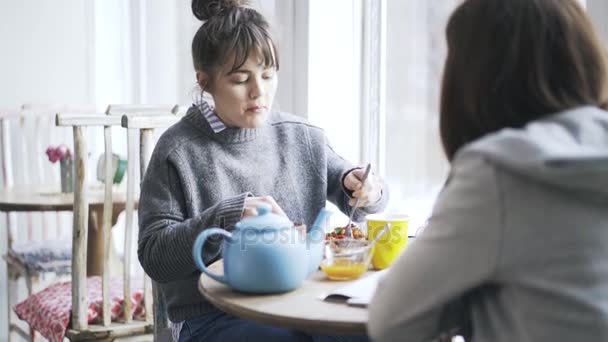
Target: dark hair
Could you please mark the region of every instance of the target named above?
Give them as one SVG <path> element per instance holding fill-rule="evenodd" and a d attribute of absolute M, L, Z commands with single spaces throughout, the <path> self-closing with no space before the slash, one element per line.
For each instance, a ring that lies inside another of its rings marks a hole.
<path fill-rule="evenodd" d="M 450 18 L 447 28 L 448 55 L 444 71 L 440 109 L 440 127 L 442 142 L 447 158 L 451 161 L 460 147 L 479 138 L 484 135 L 507 127 L 518 128 L 543 116 L 586 104 L 608 109 L 608 64 L 607 55 L 584 9 L 574 0 L 468 0 L 457 9 Z"/>
<path fill-rule="evenodd" d="M 194 16 L 203 22 L 194 37 L 192 43 L 192 56 L 195 70 L 211 74 L 215 73 L 218 67 L 224 65 L 230 56 L 234 55 L 234 63 L 230 71 L 234 71 L 241 67 L 252 53 L 257 53 L 262 59 L 264 66 L 268 67 L 273 66 L 279 69 L 279 60 L 276 45 L 269 32 L 269 25 L 265 18 L 258 12 L 250 7 L 246 7 L 248 1 L 238 0 L 192 0 L 191 6 Z"/>

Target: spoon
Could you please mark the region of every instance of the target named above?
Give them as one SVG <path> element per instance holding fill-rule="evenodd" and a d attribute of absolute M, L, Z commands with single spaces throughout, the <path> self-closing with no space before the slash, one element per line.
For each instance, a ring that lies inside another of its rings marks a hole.
<path fill-rule="evenodd" d="M 358 197 L 355 201 L 353 208 L 349 216 L 348 224 L 346 226 L 346 231 L 345 235 L 348 237 L 352 237 L 352 229 L 351 227 L 352 219 L 357 208 L 359 201 L 360 197 Z M 365 169 L 365 171 L 362 178 L 361 179 L 362 186 L 364 185 L 367 178 L 370 172 L 371 168 L 371 163 L 368 163 Z"/>
<path fill-rule="evenodd" d="M 387 223 L 383 229 L 379 232 L 369 244 L 359 249 L 356 249 L 349 252 L 335 254 L 336 257 L 346 257 L 356 255 L 374 246 L 379 239 L 386 233 L 390 230 L 392 224 L 388 223 Z"/>

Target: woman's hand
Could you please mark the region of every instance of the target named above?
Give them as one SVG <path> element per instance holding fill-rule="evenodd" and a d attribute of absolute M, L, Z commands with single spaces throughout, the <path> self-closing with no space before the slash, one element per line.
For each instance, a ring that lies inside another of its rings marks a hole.
<path fill-rule="evenodd" d="M 287 217 L 285 213 L 281 208 L 276 202 L 273 197 L 269 196 L 264 196 L 262 197 L 249 197 L 245 199 L 243 212 L 242 217 L 243 218 L 251 216 L 257 216 L 258 212 L 257 211 L 257 206 L 262 203 L 270 204 L 272 208 L 270 212 Z"/>
<path fill-rule="evenodd" d="M 362 184 L 361 179 L 366 171 L 362 168 L 357 168 L 348 173 L 344 179 L 344 187 L 352 192 L 352 199 L 349 200 L 349 206 L 354 206 L 358 197 L 359 199 L 358 207 L 366 207 L 377 203 L 381 199 L 382 193 L 382 184 L 377 176 L 371 173 L 369 174 L 365 184 Z"/>

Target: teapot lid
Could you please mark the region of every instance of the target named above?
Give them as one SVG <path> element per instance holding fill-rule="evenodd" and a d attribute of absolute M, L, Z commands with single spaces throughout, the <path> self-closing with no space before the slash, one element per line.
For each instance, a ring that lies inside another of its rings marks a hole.
<path fill-rule="evenodd" d="M 236 224 L 235 229 L 252 229 L 257 231 L 278 230 L 292 227 L 293 223 L 289 219 L 284 216 L 275 214 L 271 212 L 272 206 L 267 203 L 261 203 L 256 206 L 257 212 L 257 216 L 246 217 Z"/>

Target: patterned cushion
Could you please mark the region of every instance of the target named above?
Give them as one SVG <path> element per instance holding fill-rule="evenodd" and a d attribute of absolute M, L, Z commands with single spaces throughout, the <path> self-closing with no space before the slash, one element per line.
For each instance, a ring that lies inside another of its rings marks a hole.
<path fill-rule="evenodd" d="M 71 313 L 71 282 L 62 282 L 50 286 L 42 291 L 31 296 L 13 308 L 18 317 L 28 323 L 32 329 L 37 331 L 51 342 L 61 342 L 67 329 Z M 101 277 L 96 276 L 87 278 L 88 302 L 88 323 L 101 323 L 102 317 L 102 306 Z M 113 278 L 110 282 L 110 297 L 112 316 L 112 321 L 118 321 L 122 318 L 124 307 L 122 278 Z M 132 279 L 131 284 L 131 306 L 133 310 L 133 320 L 145 320 L 145 314 L 143 292 L 143 279 Z"/>
<path fill-rule="evenodd" d="M 37 241 L 35 242 L 28 242 L 27 244 L 15 245 L 7 252 L 7 260 L 21 265 L 29 272 L 33 274 L 44 272 L 52 272 L 61 275 L 69 274 L 71 270 L 71 252 L 72 248 L 71 241 Z"/>

